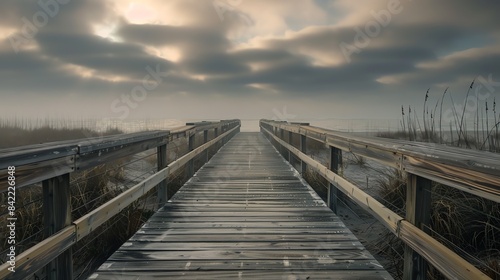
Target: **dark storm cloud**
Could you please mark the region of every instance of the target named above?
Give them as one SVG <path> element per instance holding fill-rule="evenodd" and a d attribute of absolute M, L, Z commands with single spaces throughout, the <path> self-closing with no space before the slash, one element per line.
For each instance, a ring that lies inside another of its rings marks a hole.
<path fill-rule="evenodd" d="M 81 66 L 98 71 L 102 71 L 108 74 L 121 75 L 125 75 L 134 78 L 142 78 L 145 74 L 145 67 L 161 64 L 163 71 L 169 70 L 174 66 L 168 61 L 146 53 L 143 47 L 132 43 L 113 42 L 107 39 L 96 36 L 85 34 L 68 34 L 40 32 L 36 37 L 36 40 L 44 54 L 51 56 L 65 62 Z"/>
<path fill-rule="evenodd" d="M 45 15 L 48 19 L 41 29 L 55 31 L 87 32 L 91 30 L 93 24 L 100 22 L 114 16 L 110 11 L 113 7 L 105 1 L 95 0 L 87 0 L 83 1 L 73 0 L 60 1 L 62 4 L 55 0 L 47 0 L 43 1 L 35 0 L 2 0 L 0 3 L 0 25 L 13 27 L 19 30 L 26 24 L 26 20 L 35 25 L 35 21 L 42 21 L 42 16 L 37 18 L 37 15 Z"/>
<path fill-rule="evenodd" d="M 4 91 L 60 93 L 70 91 L 85 94 L 125 91 L 147 74 L 145 67 L 161 65 L 162 70 L 170 73 L 155 92 L 166 95 L 177 92 L 187 92 L 200 95 L 213 93 L 238 96 L 271 91 L 287 96 L 355 95 L 360 97 L 391 92 L 401 92 L 402 88 L 430 87 L 437 84 L 450 83 L 459 78 L 491 74 L 500 77 L 498 52 L 472 52 L 460 57 L 443 57 L 475 44 L 478 37 L 492 45 L 499 44 L 500 20 L 496 15 L 500 5 L 497 1 L 428 1 L 408 3 L 401 14 L 393 15 L 392 21 L 357 52 L 353 52 L 348 63 L 340 47 L 341 42 L 354 45 L 358 30 L 362 30 L 371 17 L 363 21 L 340 25 L 304 26 L 286 35 L 260 38 L 245 45 L 231 37 L 232 32 L 246 24 L 251 35 L 252 22 L 243 22 L 238 14 L 228 12 L 220 19 L 210 1 L 180 1 L 175 8 L 192 18 L 183 25 L 135 24 L 126 21 L 108 1 L 84 1 L 74 0 L 59 6 L 57 15 L 50 17 L 46 26 L 41 27 L 30 42 L 34 46 L 22 50 L 17 55 L 9 47 L 8 37 L 0 46 L 0 80 Z M 0 2 L 0 26 L 18 30 L 13 33 L 18 35 L 23 25 L 22 17 L 29 19 L 42 8 L 34 1 L 20 1 L 10 0 Z M 177 61 L 169 61 L 153 54 L 150 48 L 176 47 L 181 54 Z M 95 35 L 96 26 L 114 26 L 111 34 L 114 40 Z M 79 66 L 96 74 L 90 78 L 69 70 L 67 66 Z M 398 82 L 382 84 L 379 79 L 392 76 Z M 121 76 L 119 81 L 101 79 L 100 75 Z M 420 65 L 435 63 L 430 69 Z M 255 23 L 260 18 L 252 18 Z"/>
<path fill-rule="evenodd" d="M 228 48 L 231 45 L 229 41 L 221 30 L 211 29 L 205 27 L 191 26 L 163 26 L 148 24 L 141 25 L 133 24 L 125 24 L 115 33 L 125 40 L 133 42 L 156 46 L 167 46 L 171 45 L 175 46 L 179 46 L 191 49 L 219 50 Z"/>
<path fill-rule="evenodd" d="M 180 68 L 194 74 L 206 74 L 210 75 L 229 74 L 236 74 L 249 71 L 249 67 L 227 55 L 227 51 L 232 45 L 221 30 L 214 30 L 202 27 L 189 27 L 142 25 L 125 25 L 116 33 L 121 37 L 128 41 L 140 43 L 145 45 L 166 46 L 175 46 L 180 48 L 182 53 L 182 57 L 179 63 Z"/>

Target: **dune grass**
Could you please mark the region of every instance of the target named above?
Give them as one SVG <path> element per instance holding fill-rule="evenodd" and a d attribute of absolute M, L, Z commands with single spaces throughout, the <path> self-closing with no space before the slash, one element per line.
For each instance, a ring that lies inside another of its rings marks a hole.
<path fill-rule="evenodd" d="M 500 143 L 499 124 L 500 116 L 496 109 L 496 100 L 481 100 L 473 80 L 466 92 L 464 106 L 458 106 L 447 88 L 433 106 L 429 105 L 429 90 L 425 93 L 422 116 L 418 116 L 415 106 L 402 107 L 401 114 L 401 130 L 396 132 L 383 132 L 378 134 L 379 137 L 444 144 L 469 149 L 483 150 L 493 152 L 500 152 Z M 441 184 L 433 183 L 432 190 L 432 206 L 431 223 L 427 229 L 433 237 L 449 247 L 467 260 L 483 270 L 494 279 L 500 279 L 500 205 L 496 203 Z M 401 172 L 387 173 L 386 179 L 378 182 L 382 198 L 389 202 L 388 206 L 393 210 L 404 211 L 406 198 L 406 180 Z M 404 247 L 400 241 L 394 240 L 388 243 L 390 236 L 386 236 L 377 244 L 387 256 L 394 259 L 400 259 Z M 431 268 L 428 272 L 429 279 L 444 279 L 436 270 Z M 394 260 L 394 264 L 401 270 L 404 262 Z M 445 100 L 447 96 L 451 102 L 450 108 L 446 108 Z"/>
<path fill-rule="evenodd" d="M 500 152 L 500 114 L 497 110 L 496 98 L 490 99 L 484 98 L 481 92 L 482 85 L 475 85 L 477 81 L 473 80 L 466 92 L 463 102 L 456 102 L 453 97 L 453 94 L 446 89 L 442 93 L 440 97 L 435 101 L 434 106 L 430 105 L 430 89 L 426 92 L 423 103 L 423 109 L 420 116 L 417 110 L 416 106 L 401 107 L 401 130 L 394 132 L 379 132 L 378 137 L 438 143 L 471 149 L 485 150 L 493 152 Z M 447 97 L 450 103 L 445 102 Z"/>
<path fill-rule="evenodd" d="M 131 237 L 156 210 L 156 190 L 153 189 L 139 200 L 126 208 L 73 246 L 74 270 L 76 279 L 85 279 L 124 242 Z M 115 197 L 125 190 L 124 184 L 131 182 L 125 173 L 125 167 L 131 162 L 131 158 L 127 157 L 88 169 L 70 174 L 71 190 L 72 221 L 95 209 L 104 203 Z M 16 232 L 18 254 L 33 246 L 47 237 L 43 221 L 43 207 L 41 183 L 18 189 L 16 193 L 16 214 L 18 218 Z M 123 132 L 117 129 L 109 129 L 105 131 L 95 131 L 84 127 L 80 128 L 42 127 L 35 128 L 25 127 L 14 127 L 12 123 L 0 122 L 0 148 L 5 148 L 56 141 L 80 139 L 105 135 L 119 134 Z M 187 144 L 180 141 L 173 141 L 167 150 L 169 162 L 175 160 L 187 152 Z M 168 194 L 170 198 L 187 180 L 183 171 L 171 175 L 169 179 Z M 8 246 L 6 238 L 7 234 L 6 219 L 0 218 L 0 249 L 2 253 Z M 154 171 L 156 167 L 156 155 L 141 159 Z M 6 205 L 6 193 L 1 193 L 0 198 L 0 205 Z M 200 158 L 196 163 L 196 169 L 204 163 Z M 6 215 L 5 209 L 0 208 L 0 217 Z M 43 271 L 37 277 L 43 278 Z"/>

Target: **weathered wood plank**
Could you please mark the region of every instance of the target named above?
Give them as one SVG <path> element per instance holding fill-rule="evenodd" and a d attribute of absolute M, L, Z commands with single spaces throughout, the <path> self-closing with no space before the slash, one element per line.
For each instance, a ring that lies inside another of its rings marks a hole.
<path fill-rule="evenodd" d="M 305 271 L 301 268 L 284 268 L 283 271 L 255 270 L 215 271 L 189 271 L 151 272 L 146 274 L 143 272 L 132 272 L 126 273 L 122 271 L 100 271 L 91 276 L 89 279 L 111 279 L 116 280 L 118 274 L 120 279 L 128 280 L 169 278 L 178 279 L 251 279 L 253 280 L 258 279 L 331 279 L 356 280 L 371 280 L 392 279 L 387 272 L 380 270 L 375 271 L 337 270 L 309 270 Z"/>
<path fill-rule="evenodd" d="M 308 137 L 346 151 L 350 151 L 357 154 L 380 162 L 387 165 L 433 180 L 500 203 L 500 155 L 496 153 L 451 147 L 439 144 L 415 142 L 400 140 L 355 136 L 351 134 L 309 126 L 292 125 L 287 123 L 261 120 L 261 126 L 265 127 L 282 129 Z M 268 131 L 272 135 L 272 129 Z"/>
<path fill-rule="evenodd" d="M 233 128 L 233 129 L 225 133 L 205 144 L 204 144 L 185 155 L 158 172 L 142 181 L 106 203 L 75 221 L 74 222 L 77 234 L 77 240 L 80 240 L 101 225 L 110 218 L 118 213 L 145 194 L 150 190 L 161 182 L 168 178 L 169 175 L 177 170 L 191 160 L 191 159 L 219 141 L 237 128 Z"/>
<path fill-rule="evenodd" d="M 373 256 L 365 250 L 310 250 L 306 249 L 296 250 L 256 250 L 228 251 L 224 249 L 204 250 L 180 251 L 134 251 L 132 255 L 129 251 L 120 249 L 113 254 L 109 259 L 111 261 L 131 261 L 136 260 L 140 261 L 145 260 L 184 260 L 188 259 L 197 260 L 253 260 L 257 259 L 278 260 L 282 260 L 286 258 L 290 260 L 308 260 L 312 259 L 329 261 L 340 260 L 349 260 L 368 259 L 373 260 Z"/>
<path fill-rule="evenodd" d="M 286 234 L 250 234 L 245 232 L 238 234 L 231 233 L 225 234 L 175 234 L 175 232 L 168 234 L 160 234 L 140 233 L 135 234 L 129 241 L 167 242 L 184 242 L 189 239 L 192 242 L 221 242 L 225 241 L 234 242 L 253 242 L 257 241 L 264 242 L 314 242 L 321 238 L 322 239 L 328 241 L 357 241 L 356 237 L 344 230 L 342 233 L 334 234 L 315 233 L 301 234 L 290 233 Z"/>
<path fill-rule="evenodd" d="M 258 250 L 297 250 L 301 249 L 312 250 L 341 250 L 345 249 L 352 250 L 354 249 L 363 250 L 362 244 L 358 241 L 354 241 L 350 240 L 346 241 L 324 242 L 242 242 L 169 242 L 146 242 L 130 241 L 130 240 L 122 245 L 121 250 L 134 251 L 180 251 L 203 250 L 224 249 L 228 251 L 239 251 L 247 249 Z"/>
<path fill-rule="evenodd" d="M 16 257 L 16 272 L 12 273 L 8 270 L 9 264 L 7 263 L 0 265 L 0 279 L 24 279 L 30 277 L 45 266 L 53 259 L 57 257 L 68 249 L 76 242 L 75 227 L 73 226 L 69 226 L 25 251 Z"/>
<path fill-rule="evenodd" d="M 304 161 L 331 183 L 334 184 L 360 206 L 364 208 L 380 221 L 385 226 L 400 238 L 407 245 L 433 265 L 442 273 L 452 279 L 490 279 L 484 273 L 469 263 L 449 249 L 418 228 L 412 225 L 367 194 L 351 183 L 340 177 L 327 168 L 299 150 L 285 143 L 273 135 L 270 131 L 264 129 L 262 130 L 276 141 L 285 146 L 303 161 Z"/>
<path fill-rule="evenodd" d="M 209 234 L 277 234 L 275 235 L 284 234 L 327 234 L 325 235 L 334 234 L 345 233 L 350 231 L 346 227 L 338 228 L 333 227 L 327 228 L 298 228 L 282 227 L 280 228 L 176 228 L 166 229 L 148 228 L 144 228 L 138 231 L 138 233 L 159 234 L 163 234 L 167 235 L 172 234 L 200 234 L 204 233 Z"/>
<path fill-rule="evenodd" d="M 16 188 L 21 188 L 33 184 L 41 182 L 41 181 L 55 177 L 75 171 L 75 156 L 71 155 L 54 158 L 53 159 L 35 162 L 23 165 L 17 165 L 16 161 L 6 162 L 7 165 L 15 166 Z M 7 167 L 0 169 L 0 193 L 6 192 L 8 189 L 8 178 Z"/>
<path fill-rule="evenodd" d="M 101 271 L 142 272 L 150 273 L 148 272 L 189 271 L 211 271 L 215 270 L 220 271 L 235 270 L 239 270 L 243 271 L 248 270 L 277 270 L 281 271 L 289 267 L 311 270 L 356 270 L 360 271 L 367 270 L 382 270 L 381 266 L 369 260 L 327 260 L 323 259 L 309 260 L 300 259 L 298 260 L 292 259 L 292 260 L 284 258 L 283 260 L 269 260 L 265 259 L 249 260 L 240 260 L 236 261 L 232 260 L 201 260 L 157 261 L 114 262 L 109 265 L 102 268 Z"/>
<path fill-rule="evenodd" d="M 146 224 L 116 252 L 107 261 L 91 278 L 100 279 L 115 277 L 126 279 L 131 275 L 146 279 L 160 277 L 195 279 L 199 278 L 210 279 L 216 278 L 229 279 L 277 279 L 307 275 L 303 278 L 392 279 L 364 248 L 357 239 L 315 193 L 311 188 L 302 184 L 296 172 L 280 158 L 275 149 L 260 135 L 240 133 L 225 146 L 187 183 L 171 199 L 166 205 L 150 218 Z M 260 149 L 249 149 L 256 145 Z M 197 274 L 202 270 L 208 274 Z"/>

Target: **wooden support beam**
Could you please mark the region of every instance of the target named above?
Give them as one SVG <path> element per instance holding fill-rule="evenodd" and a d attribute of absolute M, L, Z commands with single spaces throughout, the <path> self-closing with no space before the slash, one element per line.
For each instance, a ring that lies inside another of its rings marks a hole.
<path fill-rule="evenodd" d="M 158 184 L 158 193 L 157 198 L 158 208 L 159 208 L 163 207 L 168 200 L 168 179 L 164 180 Z M 163 169 L 168 166 L 167 157 L 167 144 L 157 147 L 157 170 L 159 171 Z"/>
<path fill-rule="evenodd" d="M 190 134 L 188 140 L 188 151 L 190 152 L 194 150 L 194 146 L 195 138 L 196 134 Z M 188 172 L 188 178 L 192 177 L 194 174 L 194 159 L 191 159 L 188 164 L 187 170 Z"/>
<path fill-rule="evenodd" d="M 422 256 L 446 277 L 449 279 L 491 279 L 480 270 L 471 264 L 423 231 L 398 215 L 389 209 L 384 205 L 345 179 L 331 171 L 322 164 L 316 161 L 296 148 L 280 140 L 269 130 L 264 129 L 265 133 L 272 139 L 285 146 L 301 160 L 306 162 L 311 168 L 320 174 L 330 182 L 336 184 L 340 191 L 376 218 L 388 229 L 416 252 Z"/>
<path fill-rule="evenodd" d="M 413 174 L 407 174 L 407 190 L 406 213 L 406 220 L 424 232 L 429 233 L 426 225 L 430 225 L 431 211 L 431 189 L 432 181 Z M 408 245 L 405 247 L 404 260 L 404 279 L 415 280 L 422 280 L 426 279 L 427 267 L 427 263 L 424 258 L 415 252 Z"/>
<path fill-rule="evenodd" d="M 45 233 L 45 237 L 47 238 L 68 226 L 72 223 L 71 217 L 70 184 L 70 175 L 69 173 L 42 181 L 43 193 L 43 204 Z M 73 279 L 73 270 L 72 249 L 70 248 L 62 253 L 45 267 L 47 277 L 45 278 L 51 280 L 68 279 Z"/>
<path fill-rule="evenodd" d="M 306 144 L 306 138 L 308 138 L 304 135 L 300 135 L 300 151 L 305 154 L 307 154 L 306 149 L 307 151 Z M 301 168 L 300 172 L 302 176 L 304 176 L 306 171 L 306 163 L 303 161 L 301 161 Z"/>
<path fill-rule="evenodd" d="M 335 147 L 330 146 L 330 170 L 337 174 L 338 174 L 342 167 L 342 150 L 339 149 Z M 335 185 L 330 183 L 329 185 L 328 192 L 328 207 L 336 214 L 338 214 L 338 209 L 337 207 L 339 195 L 340 194 L 336 186 Z"/>
<path fill-rule="evenodd" d="M 204 130 L 204 140 L 203 144 L 207 143 L 208 141 L 208 130 Z M 208 162 L 209 158 L 208 148 L 205 152 L 205 163 Z"/>

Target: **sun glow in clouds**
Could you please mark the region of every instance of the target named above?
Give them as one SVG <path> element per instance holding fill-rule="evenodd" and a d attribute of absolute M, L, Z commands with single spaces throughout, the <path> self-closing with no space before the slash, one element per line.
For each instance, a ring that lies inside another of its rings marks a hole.
<path fill-rule="evenodd" d="M 153 19 L 157 19 L 158 15 L 151 5 L 142 4 L 141 2 L 133 2 L 128 5 L 128 9 L 126 11 L 124 15 L 129 22 L 136 24 L 140 24 L 151 23 L 152 18 Z"/>

